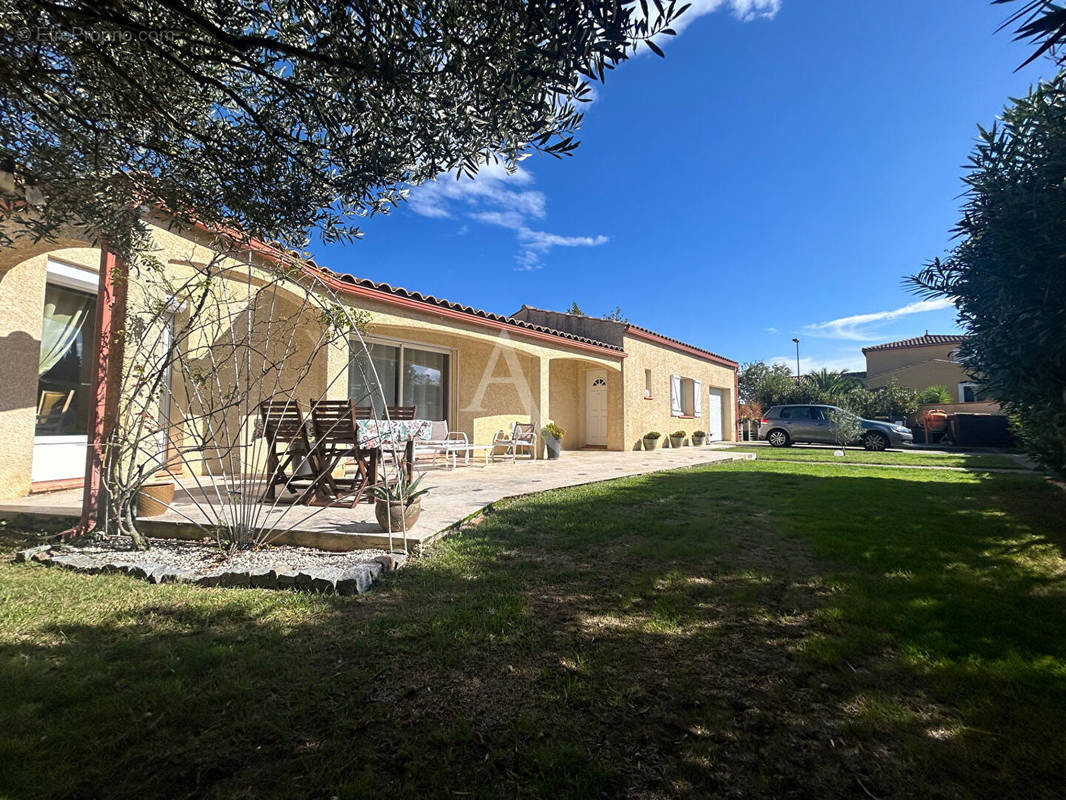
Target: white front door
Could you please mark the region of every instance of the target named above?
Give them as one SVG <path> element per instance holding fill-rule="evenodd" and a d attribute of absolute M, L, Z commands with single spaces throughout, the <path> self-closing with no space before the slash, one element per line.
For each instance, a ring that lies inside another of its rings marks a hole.
<path fill-rule="evenodd" d="M 586 407 L 587 411 L 586 428 L 586 444 L 596 446 L 607 446 L 607 374 L 605 370 L 589 370 L 586 374 Z"/>
<path fill-rule="evenodd" d="M 722 390 L 711 388 L 709 392 L 708 415 L 708 441 L 722 441 L 724 437 L 723 434 L 723 395 Z"/>

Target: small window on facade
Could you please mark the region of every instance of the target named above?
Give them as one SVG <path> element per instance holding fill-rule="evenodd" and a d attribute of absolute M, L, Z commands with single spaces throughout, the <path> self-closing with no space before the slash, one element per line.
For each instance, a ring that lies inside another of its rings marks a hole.
<path fill-rule="evenodd" d="M 702 385 L 700 381 L 671 374 L 670 394 L 671 408 L 671 416 L 695 417 L 701 415 L 701 405 L 698 393 L 702 391 Z"/>
<path fill-rule="evenodd" d="M 981 401 L 981 390 L 978 384 L 971 382 L 964 382 L 958 384 L 958 399 L 960 403 L 969 403 Z"/>
<path fill-rule="evenodd" d="M 650 369 L 644 369 L 644 397 L 648 399 L 652 398 L 652 373 Z"/>

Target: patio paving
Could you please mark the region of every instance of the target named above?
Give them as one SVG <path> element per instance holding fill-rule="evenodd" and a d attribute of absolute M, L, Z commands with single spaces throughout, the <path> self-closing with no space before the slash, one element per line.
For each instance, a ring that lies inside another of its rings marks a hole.
<path fill-rule="evenodd" d="M 497 461 L 487 465 L 473 464 L 452 470 L 428 466 L 423 484 L 433 488 L 423 499 L 423 511 L 416 525 L 407 534 L 407 548 L 420 553 L 423 546 L 494 502 L 509 497 L 641 474 L 728 461 L 755 459 L 754 454 L 732 452 L 728 447 L 710 446 L 648 451 L 566 451 L 558 461 Z M 379 530 L 372 504 L 362 503 L 357 506 L 309 507 L 280 503 L 273 510 L 263 506 L 261 526 L 271 525 L 277 533 L 275 542 L 337 551 L 389 547 L 388 536 Z M 149 536 L 187 538 L 201 538 L 204 530 L 191 520 L 206 520 L 197 503 L 196 493 L 178 491 L 171 509 L 165 515 L 139 520 L 141 529 Z M 0 503 L 0 517 L 26 514 L 75 517 L 80 515 L 81 489 L 34 495 Z M 394 534 L 393 548 L 401 548 L 403 541 L 400 534 Z M 213 487 L 201 491 L 213 494 Z"/>

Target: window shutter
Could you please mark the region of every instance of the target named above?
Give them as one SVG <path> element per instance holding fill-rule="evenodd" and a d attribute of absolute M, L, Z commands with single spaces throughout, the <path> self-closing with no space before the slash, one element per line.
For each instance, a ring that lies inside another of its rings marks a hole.
<path fill-rule="evenodd" d="M 681 378 L 679 375 L 670 375 L 670 403 L 672 416 L 682 416 L 682 406 L 681 391 L 682 393 Z"/>
<path fill-rule="evenodd" d="M 701 417 L 702 407 L 702 383 L 698 380 L 693 380 L 694 414 L 695 417 Z"/>

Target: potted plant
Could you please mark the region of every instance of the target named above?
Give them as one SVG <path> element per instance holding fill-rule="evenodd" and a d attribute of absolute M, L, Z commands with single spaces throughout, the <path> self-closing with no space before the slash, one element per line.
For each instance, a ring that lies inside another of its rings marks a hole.
<path fill-rule="evenodd" d="M 551 460 L 559 459 L 561 452 L 561 440 L 565 435 L 566 431 L 553 422 L 550 422 L 542 428 L 541 433 L 546 448 L 547 458 Z"/>
<path fill-rule="evenodd" d="M 643 439 L 642 438 L 644 449 L 649 451 L 655 449 L 661 436 L 660 432 L 656 431 L 651 431 L 644 434 Z"/>
<path fill-rule="evenodd" d="M 679 448 L 683 446 L 684 440 L 687 433 L 681 429 L 670 434 L 670 442 L 672 448 Z"/>
<path fill-rule="evenodd" d="M 412 481 L 408 481 L 406 471 L 401 468 L 397 481 L 392 485 L 382 485 L 370 487 L 368 491 L 375 499 L 375 516 L 383 531 L 408 531 L 416 524 L 421 512 L 420 498 L 430 489 L 418 489 L 419 485 L 424 477 L 424 472 Z"/>
<path fill-rule="evenodd" d="M 141 485 L 137 493 L 135 517 L 140 518 L 158 516 L 164 514 L 169 508 L 174 499 L 175 487 L 174 481 L 166 477 L 154 477 Z"/>
<path fill-rule="evenodd" d="M 693 446 L 703 446 L 706 436 L 706 432 L 701 430 L 697 430 L 692 433 L 691 437 L 691 441 Z"/>

